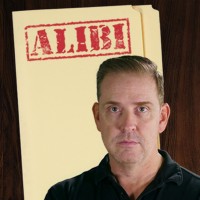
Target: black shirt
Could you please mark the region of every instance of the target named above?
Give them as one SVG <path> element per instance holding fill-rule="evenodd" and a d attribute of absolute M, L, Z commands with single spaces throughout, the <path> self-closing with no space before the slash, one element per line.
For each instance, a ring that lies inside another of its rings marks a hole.
<path fill-rule="evenodd" d="M 125 191 L 117 182 L 111 172 L 109 165 L 109 159 L 107 154 L 98 166 L 75 177 L 58 183 L 50 188 L 44 200 L 129 200 L 129 197 Z M 200 176 L 197 175 L 185 169 L 172 160 L 168 153 L 164 151 L 159 150 L 159 153 L 163 156 L 164 160 L 163 164 L 161 168 L 157 174 L 155 178 L 149 185 L 140 195 L 136 200 L 200 200 Z"/>

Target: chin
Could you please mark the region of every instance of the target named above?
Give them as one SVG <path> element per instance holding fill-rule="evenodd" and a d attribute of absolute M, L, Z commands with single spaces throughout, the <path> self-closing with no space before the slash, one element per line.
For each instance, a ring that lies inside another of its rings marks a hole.
<path fill-rule="evenodd" d="M 128 164 L 135 164 L 141 161 L 142 160 L 142 156 L 139 154 L 132 153 L 128 152 L 124 152 L 119 154 L 113 157 L 115 157 L 115 161 L 116 159 L 119 163 Z M 141 156 L 138 156 L 139 155 Z"/>

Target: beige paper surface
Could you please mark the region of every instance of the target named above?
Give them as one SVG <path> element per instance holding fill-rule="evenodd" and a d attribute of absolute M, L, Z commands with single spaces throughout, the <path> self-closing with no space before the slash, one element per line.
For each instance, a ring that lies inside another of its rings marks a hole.
<path fill-rule="evenodd" d="M 19 114 L 24 188 L 24 192 L 25 200 L 35 200 L 43 199 L 49 187 L 55 183 L 62 180 L 76 175 L 97 165 L 106 152 L 102 143 L 100 134 L 96 129 L 91 110 L 93 104 L 96 100 L 96 73 L 100 63 L 107 58 L 117 56 L 128 54 L 132 54 L 146 56 L 158 63 L 162 72 L 162 64 L 160 38 L 159 21 L 158 11 L 153 10 L 151 6 L 113 6 L 109 7 L 41 10 L 13 12 L 14 35 L 17 79 Z"/>

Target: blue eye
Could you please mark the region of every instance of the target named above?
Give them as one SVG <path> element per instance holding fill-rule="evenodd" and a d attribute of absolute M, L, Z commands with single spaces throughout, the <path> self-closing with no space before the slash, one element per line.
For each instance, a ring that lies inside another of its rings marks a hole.
<path fill-rule="evenodd" d="M 111 112 L 119 112 L 119 108 L 116 106 L 111 106 L 110 109 Z"/>
<path fill-rule="evenodd" d="M 138 108 L 138 111 L 144 113 L 148 111 L 147 107 L 142 106 Z"/>

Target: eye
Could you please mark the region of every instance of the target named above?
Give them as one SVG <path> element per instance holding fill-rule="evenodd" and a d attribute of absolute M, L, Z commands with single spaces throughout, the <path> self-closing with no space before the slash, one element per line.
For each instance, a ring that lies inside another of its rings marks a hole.
<path fill-rule="evenodd" d="M 110 109 L 110 111 L 116 113 L 114 112 L 119 112 L 120 111 L 119 107 L 115 106 L 111 106 Z"/>
<path fill-rule="evenodd" d="M 140 106 L 139 108 L 138 106 L 138 111 L 142 113 L 144 113 L 148 111 L 148 108 L 144 106 Z"/>

